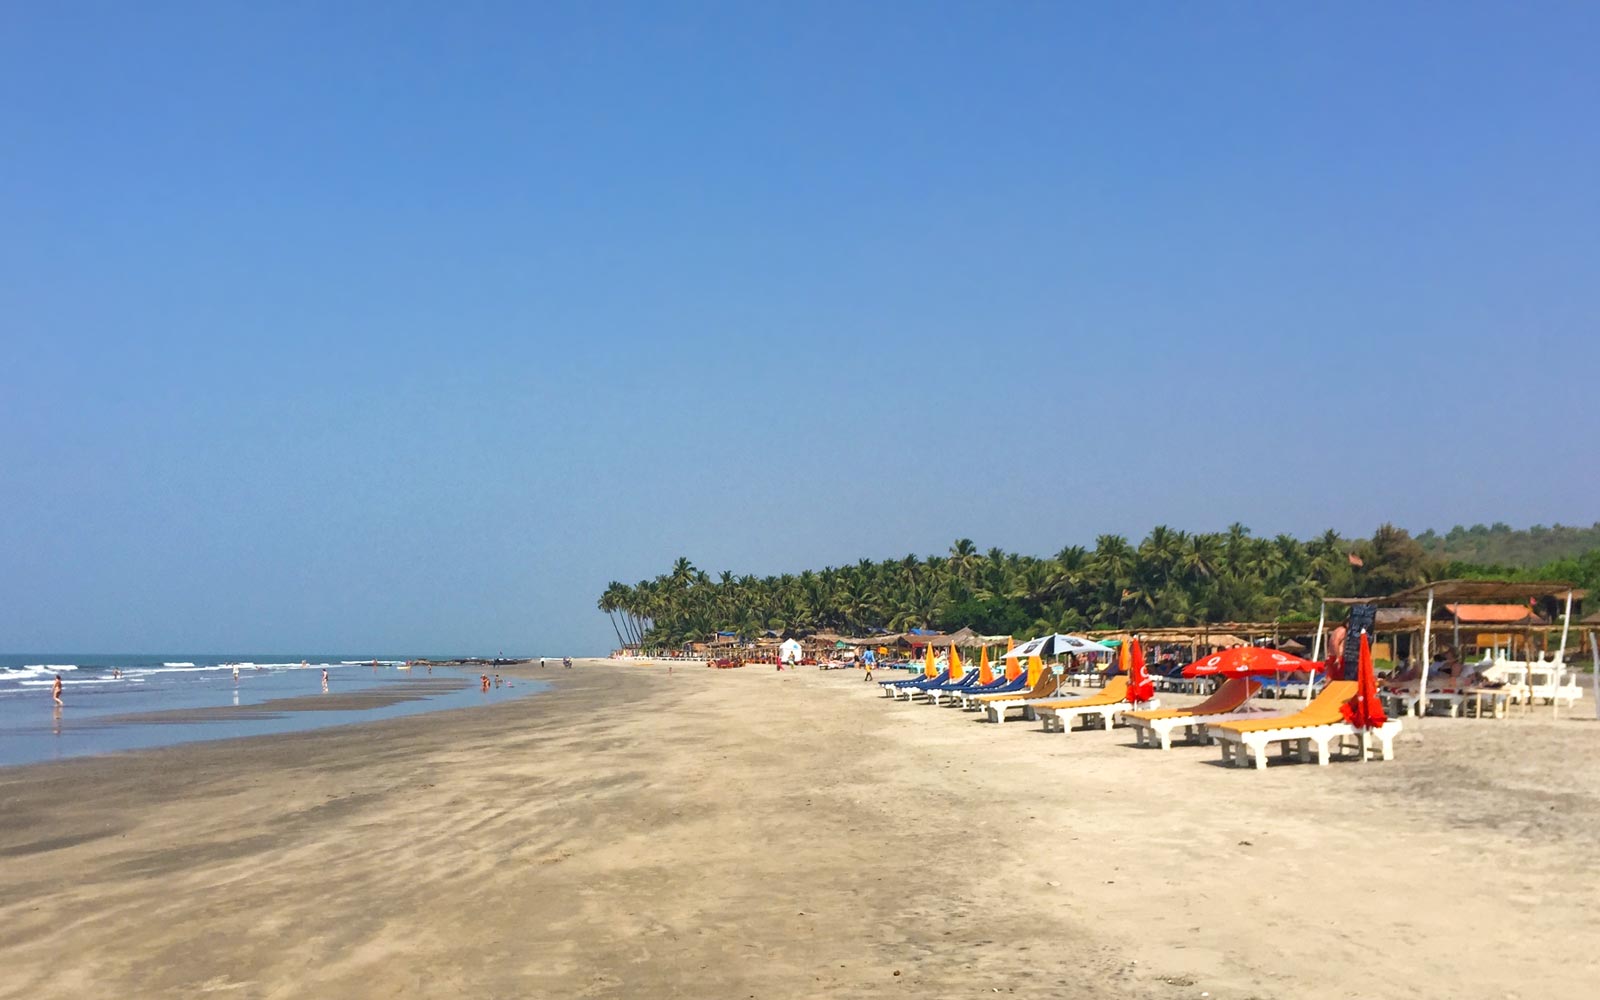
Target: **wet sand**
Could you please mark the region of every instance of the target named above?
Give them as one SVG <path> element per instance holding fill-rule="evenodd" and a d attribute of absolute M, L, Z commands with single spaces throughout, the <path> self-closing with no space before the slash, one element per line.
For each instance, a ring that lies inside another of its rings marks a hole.
<path fill-rule="evenodd" d="M 855 673 L 584 665 L 501 672 L 556 682 L 552 690 L 527 699 L 336 729 L 0 770 L 0 997 L 872 997 L 1517 997 L 1543 1000 L 1591 995 L 1600 890 L 1600 724 L 1588 721 L 1434 719 L 1401 737 L 1396 762 L 1274 767 L 1263 773 L 1217 767 L 1215 749 L 1133 750 L 1127 731 L 1045 734 L 1029 724 L 984 725 L 968 714 L 878 699 Z"/>
<path fill-rule="evenodd" d="M 99 717 L 91 724 L 112 725 L 206 722 L 239 719 L 293 712 L 356 712 L 427 699 L 439 695 L 477 687 L 478 680 L 454 674 L 449 676 L 421 676 L 408 679 L 405 685 L 350 691 L 334 689 L 329 692 L 274 699 L 252 704 L 133 713 Z"/>

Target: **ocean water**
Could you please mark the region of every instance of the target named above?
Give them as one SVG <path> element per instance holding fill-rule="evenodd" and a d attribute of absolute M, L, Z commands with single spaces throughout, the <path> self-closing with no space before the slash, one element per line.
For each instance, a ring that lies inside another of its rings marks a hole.
<path fill-rule="evenodd" d="M 403 668 L 405 657 L 379 656 L 192 654 L 132 655 L 108 654 L 0 654 L 0 766 L 209 740 L 294 732 L 493 702 L 534 693 L 545 685 L 521 680 L 482 693 L 477 682 L 481 668 Z M 329 694 L 381 691 L 399 693 L 409 684 L 421 698 L 350 710 L 266 711 L 223 719 L 146 721 L 138 718 L 145 713 L 255 705 L 274 700 L 321 694 L 322 670 L 329 671 Z M 49 694 L 58 673 L 62 680 L 64 706 L 58 712 Z M 416 684 L 420 680 L 460 679 L 460 686 L 441 691 L 439 684 Z"/>

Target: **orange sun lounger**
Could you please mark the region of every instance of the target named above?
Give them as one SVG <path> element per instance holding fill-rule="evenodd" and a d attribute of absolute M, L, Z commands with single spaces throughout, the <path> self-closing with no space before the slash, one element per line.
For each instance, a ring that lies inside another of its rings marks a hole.
<path fill-rule="evenodd" d="M 1134 728 L 1137 745 L 1157 745 L 1164 750 L 1170 749 L 1173 730 L 1182 728 L 1190 739 L 1204 735 L 1204 727 L 1208 724 L 1235 721 L 1245 717 L 1239 711 L 1261 688 L 1261 683 L 1241 677 L 1228 678 L 1211 696 L 1188 708 L 1133 710 L 1121 713 L 1124 723 Z"/>
<path fill-rule="evenodd" d="M 1041 721 L 1045 731 L 1052 731 L 1057 728 L 1064 733 L 1069 732 L 1073 720 L 1081 716 L 1092 715 L 1100 717 L 1106 730 L 1112 728 L 1113 714 L 1132 707 L 1127 699 L 1128 679 L 1124 674 L 1108 679 L 1104 688 L 1094 694 L 1082 697 L 1066 699 L 1052 699 L 1033 705 L 1034 713 Z"/>
<path fill-rule="evenodd" d="M 1382 760 L 1392 760 L 1392 738 L 1400 731 L 1400 722 L 1393 720 L 1374 730 L 1360 730 L 1346 722 L 1341 711 L 1342 706 L 1356 697 L 1359 685 L 1354 681 L 1331 681 L 1302 711 L 1286 715 L 1208 725 L 1207 734 L 1219 740 L 1224 761 L 1239 767 L 1249 763 L 1252 755 L 1257 769 L 1266 768 L 1266 747 L 1274 741 L 1296 747 L 1302 760 L 1310 760 L 1310 746 L 1316 745 L 1319 765 L 1328 764 L 1330 743 L 1354 736 L 1361 740 L 1361 759 L 1366 760 L 1369 742 L 1375 738 L 1380 744 Z"/>
<path fill-rule="evenodd" d="M 974 697 L 964 703 L 967 708 L 976 707 L 997 723 L 1004 723 L 1008 709 L 1021 708 L 1025 717 L 1031 716 L 1031 706 L 1056 698 L 1060 683 L 1050 671 L 1044 671 L 1030 690 L 1023 692 L 1015 692 Z"/>

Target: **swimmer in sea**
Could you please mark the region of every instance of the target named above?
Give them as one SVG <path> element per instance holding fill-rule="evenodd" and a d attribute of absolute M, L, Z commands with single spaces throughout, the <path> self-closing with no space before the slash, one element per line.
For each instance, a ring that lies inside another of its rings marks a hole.
<path fill-rule="evenodd" d="M 488 692 L 490 685 L 490 680 L 488 675 L 485 673 L 480 675 L 481 689 L 484 692 Z"/>
<path fill-rule="evenodd" d="M 59 674 L 56 674 L 52 688 L 52 698 L 55 706 L 60 707 L 65 704 L 62 697 L 63 687 L 63 683 Z"/>
<path fill-rule="evenodd" d="M 322 672 L 321 686 L 324 693 L 327 693 L 329 689 L 329 675 L 327 670 L 325 667 Z"/>

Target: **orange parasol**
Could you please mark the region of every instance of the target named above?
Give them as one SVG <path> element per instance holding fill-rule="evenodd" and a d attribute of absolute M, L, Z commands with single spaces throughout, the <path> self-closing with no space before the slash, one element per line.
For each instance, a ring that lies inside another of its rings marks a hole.
<path fill-rule="evenodd" d="M 1128 651 L 1129 668 L 1128 673 L 1128 690 L 1127 699 L 1136 704 L 1146 702 L 1152 699 L 1154 694 L 1154 681 L 1150 678 L 1145 662 L 1145 656 L 1138 638 L 1134 637 L 1124 646 Z"/>
<path fill-rule="evenodd" d="M 1359 729 L 1377 729 L 1388 721 L 1377 691 L 1376 678 L 1366 631 L 1361 633 L 1357 675 L 1357 695 L 1341 707 L 1341 712 L 1347 723 Z"/>
<path fill-rule="evenodd" d="M 1322 665 L 1281 651 L 1247 646 L 1242 646 L 1218 652 L 1184 667 L 1181 674 L 1186 677 L 1227 676 L 1232 677 L 1262 676 L 1313 670 Z"/>

